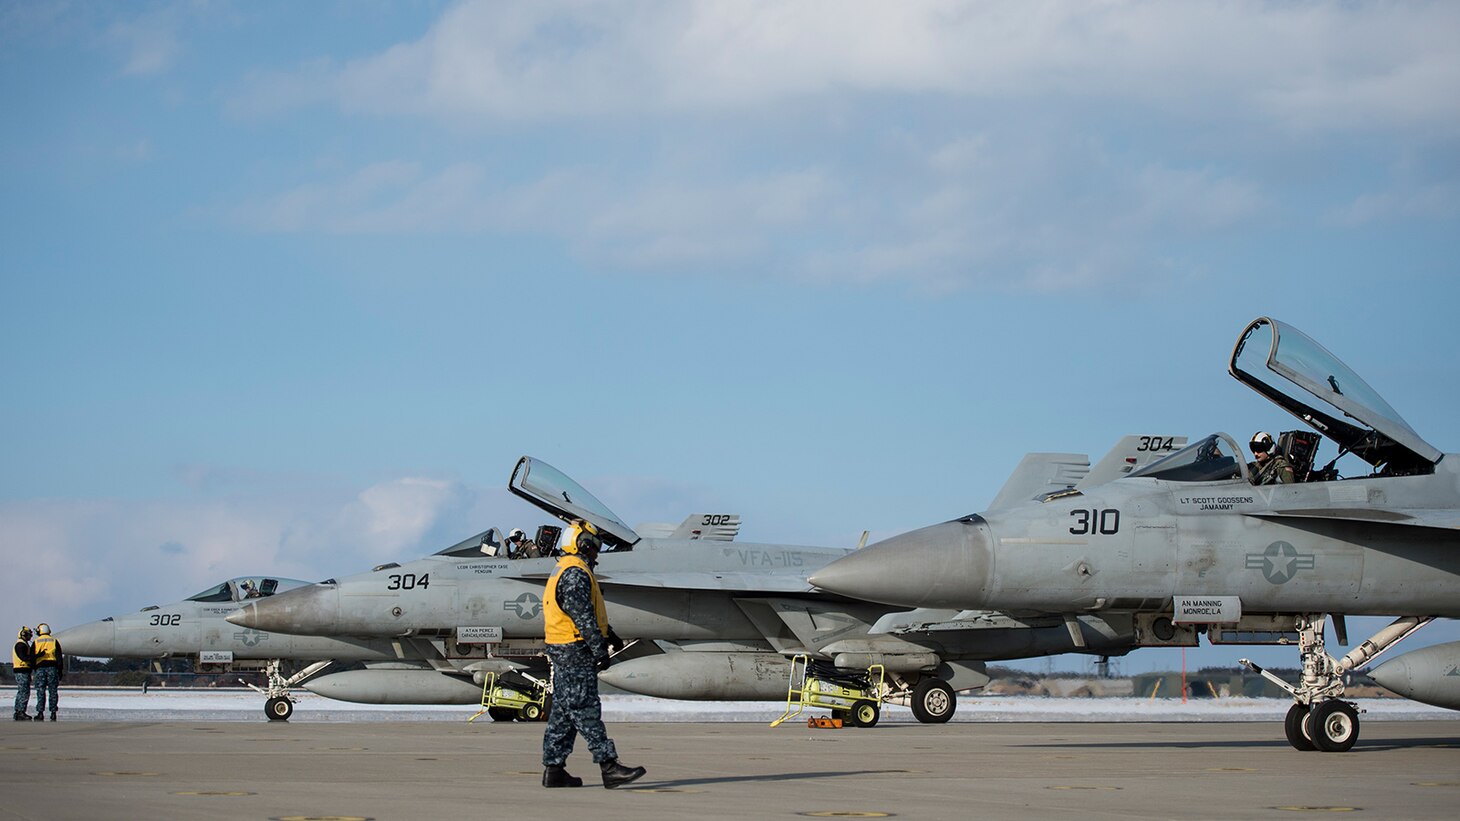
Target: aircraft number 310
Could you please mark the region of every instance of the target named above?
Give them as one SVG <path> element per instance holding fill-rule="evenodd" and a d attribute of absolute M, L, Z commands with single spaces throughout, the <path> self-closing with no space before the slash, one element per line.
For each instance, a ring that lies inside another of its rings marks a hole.
<path fill-rule="evenodd" d="M 1120 513 L 1118 509 L 1093 510 L 1089 509 L 1075 509 L 1070 511 L 1070 515 L 1075 518 L 1075 524 L 1068 529 L 1070 533 L 1076 535 L 1096 534 L 1103 535 L 1112 535 L 1119 532 L 1120 518 Z"/>

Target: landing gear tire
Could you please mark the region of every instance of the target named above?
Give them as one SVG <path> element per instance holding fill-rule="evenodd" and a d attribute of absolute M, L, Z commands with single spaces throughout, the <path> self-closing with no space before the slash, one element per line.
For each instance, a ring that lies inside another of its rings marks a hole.
<path fill-rule="evenodd" d="M 498 707 L 489 707 L 486 712 L 492 720 L 498 722 L 508 722 L 514 720 L 517 716 L 516 712 L 508 708 Z"/>
<path fill-rule="evenodd" d="M 534 722 L 541 720 L 543 713 L 542 708 L 535 704 L 527 704 L 521 708 L 520 716 L 523 721 Z"/>
<path fill-rule="evenodd" d="M 1359 720 L 1357 710 L 1347 702 L 1335 698 L 1318 704 L 1311 709 L 1305 723 L 1305 729 L 1314 746 L 1319 750 L 1325 752 L 1347 752 L 1353 747 L 1359 736 Z"/>
<path fill-rule="evenodd" d="M 876 725 L 880 716 L 880 708 L 876 702 L 868 700 L 862 700 L 855 703 L 850 710 L 850 719 L 852 724 L 857 727 L 871 727 Z"/>
<path fill-rule="evenodd" d="M 294 709 L 293 704 L 287 697 L 278 696 L 267 699 L 264 710 L 269 720 L 274 721 L 287 721 L 291 716 Z"/>
<path fill-rule="evenodd" d="M 1317 749 L 1313 742 L 1306 733 L 1305 726 L 1310 710 L 1308 705 L 1294 703 L 1290 708 L 1284 720 L 1284 728 L 1287 739 L 1293 748 L 1300 751 L 1313 751 Z"/>
<path fill-rule="evenodd" d="M 911 708 L 914 716 L 920 723 L 944 723 L 950 720 L 956 709 L 956 698 L 953 690 L 946 682 L 937 678 L 923 678 L 914 688 L 911 701 Z"/>

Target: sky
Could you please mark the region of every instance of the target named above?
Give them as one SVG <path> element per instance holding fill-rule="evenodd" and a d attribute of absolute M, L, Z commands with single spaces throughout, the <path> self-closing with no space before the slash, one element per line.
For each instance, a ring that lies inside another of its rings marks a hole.
<path fill-rule="evenodd" d="M 490 526 L 534 528 L 544 517 L 504 489 L 517 457 L 529 453 L 574 476 L 629 522 L 679 521 L 692 512 L 740 513 L 742 541 L 854 545 L 982 509 L 1028 450 L 1103 454 L 1123 433 L 1234 434 L 1294 427 L 1293 420 L 1224 373 L 1231 347 L 1248 320 L 1270 314 L 1308 332 L 1358 371 L 1435 447 L 1460 450 L 1456 261 L 1460 218 L 1460 7 L 1450 3 L 866 2 L 39 2 L 0 1 L 0 559 L 0 625 L 67 625 L 183 598 L 232 576 L 263 573 L 312 580 L 424 555 Z M 1128 672 L 1179 665 L 1175 651 L 1140 651 L 1122 662 Z M 1235 653 L 1220 647 L 1189 653 L 1191 663 L 1229 663 Z M 1460 638 L 1453 623 L 1429 628 L 1414 641 Z"/>

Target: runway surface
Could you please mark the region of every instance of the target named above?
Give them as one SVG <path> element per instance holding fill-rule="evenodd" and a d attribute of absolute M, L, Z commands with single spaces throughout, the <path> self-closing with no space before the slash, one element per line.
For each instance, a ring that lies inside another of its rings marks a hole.
<path fill-rule="evenodd" d="M 1299 753 L 1288 747 L 1276 722 L 887 724 L 868 729 L 811 730 L 802 722 L 771 729 L 763 722 L 616 722 L 608 726 L 625 762 L 649 767 L 649 775 L 632 788 L 604 791 L 584 749 L 568 764 L 590 787 L 548 791 L 539 787 L 541 724 L 450 721 L 252 722 L 190 720 L 181 712 L 178 720 L 3 723 L 0 732 L 0 819 L 281 819 L 294 817 L 394 819 L 477 818 L 783 818 L 885 814 L 906 818 L 1281 818 L 1346 811 L 1371 817 L 1452 819 L 1460 802 L 1460 720 L 1365 721 L 1358 746 L 1348 754 Z"/>

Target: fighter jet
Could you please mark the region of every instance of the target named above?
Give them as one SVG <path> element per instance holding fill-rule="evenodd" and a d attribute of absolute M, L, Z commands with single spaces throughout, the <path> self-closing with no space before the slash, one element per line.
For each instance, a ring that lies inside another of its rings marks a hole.
<path fill-rule="evenodd" d="M 403 656 L 399 647 L 389 640 L 301 636 L 273 633 L 235 625 L 224 620 L 244 602 L 265 600 L 284 591 L 309 587 L 309 582 L 266 576 L 232 578 L 176 603 L 146 607 L 137 612 L 102 619 L 61 631 L 56 637 L 68 654 L 81 657 L 154 659 L 184 657 L 192 659 L 195 668 L 220 672 L 258 667 L 247 662 L 262 662 L 268 681 L 267 689 L 254 688 L 266 697 L 264 711 L 271 720 L 286 720 L 292 715 L 294 702 L 289 691 L 336 662 L 380 662 L 399 670 Z M 288 678 L 281 673 L 281 660 L 301 660 L 314 662 Z M 433 693 L 418 693 L 422 703 L 432 703 Z M 479 685 L 468 703 L 481 693 Z"/>
<path fill-rule="evenodd" d="M 650 640 L 657 652 L 617 663 L 601 677 L 606 683 L 635 692 L 678 699 L 785 699 L 794 657 L 804 655 L 846 671 L 883 670 L 891 681 L 884 699 L 909 706 L 921 722 L 947 722 L 956 707 L 954 692 L 986 685 L 985 661 L 1079 651 L 1118 656 L 1131 646 L 1130 618 L 1016 619 L 998 614 L 949 611 L 886 619 L 897 609 L 813 592 L 805 574 L 851 551 L 844 548 L 649 537 L 631 528 L 578 483 L 542 461 L 525 456 L 515 465 L 509 489 L 564 522 L 582 518 L 598 528 L 606 544 L 597 572 L 613 626 L 623 638 Z M 245 605 L 228 619 L 237 625 L 298 634 L 441 640 L 455 660 L 493 659 L 506 647 L 518 653 L 542 642 L 541 591 L 556 562 L 550 558 L 486 558 L 470 539 L 435 555 L 404 564 L 392 564 Z M 1093 468 L 1076 454 L 1039 454 L 1023 463 L 1000 496 L 1026 498 L 1087 479 L 1104 482 L 1174 446 L 1171 437 L 1130 437 Z M 357 697 L 405 698 L 406 693 L 371 692 L 376 684 L 361 678 L 350 683 Z M 862 724 L 876 723 L 876 705 L 862 713 Z M 704 527 L 715 527 L 727 516 L 704 515 Z"/>
<path fill-rule="evenodd" d="M 1383 398 L 1329 351 L 1291 326 L 1264 316 L 1243 328 L 1229 361 L 1230 375 L 1311 426 L 1279 437 L 1299 482 L 1258 486 L 1233 437 L 1216 433 L 1114 482 L 992 512 L 969 515 L 888 539 L 817 570 L 809 580 L 821 589 L 867 600 L 917 607 L 972 608 L 1062 614 L 1067 618 L 1133 615 L 1137 642 L 1143 646 L 1195 644 L 1200 630 L 1214 643 L 1297 643 L 1303 676 L 1293 685 L 1250 665 L 1286 688 L 1295 701 L 1284 724 L 1288 741 L 1299 750 L 1346 751 L 1359 736 L 1357 707 L 1344 699 L 1344 674 L 1363 666 L 1435 618 L 1460 616 L 1460 551 L 1455 550 L 1460 514 L 1460 457 L 1444 454 L 1423 440 Z M 1347 644 L 1344 615 L 1401 616 L 1339 660 L 1324 650 L 1325 622 L 1332 615 L 1339 644 Z M 1365 464 L 1362 475 L 1340 479 L 1336 460 L 1318 468 L 1313 463 L 1321 435 Z M 1460 663 L 1460 645 L 1426 649 L 1406 670 L 1446 669 Z"/>

